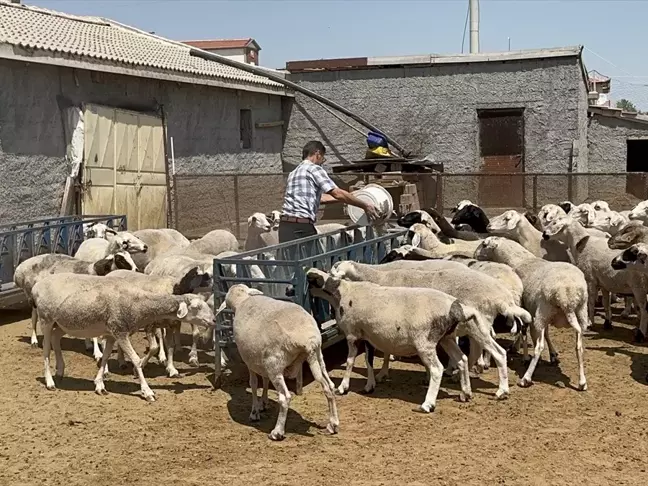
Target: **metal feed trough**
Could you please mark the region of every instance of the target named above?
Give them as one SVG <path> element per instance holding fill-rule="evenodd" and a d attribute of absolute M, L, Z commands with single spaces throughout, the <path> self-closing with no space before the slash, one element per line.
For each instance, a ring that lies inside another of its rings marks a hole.
<path fill-rule="evenodd" d="M 92 223 L 102 223 L 118 231 L 124 231 L 127 227 L 126 215 L 92 215 L 90 216 L 68 216 L 12 223 L 0 226 L 0 308 L 20 303 L 24 296 L 22 290 L 16 288 L 13 279 L 15 268 L 22 262 L 31 257 L 47 253 L 58 253 L 72 256 L 84 240 L 84 225 Z"/>
<path fill-rule="evenodd" d="M 308 269 L 314 267 L 328 272 L 336 261 L 349 260 L 365 263 L 378 263 L 391 249 L 400 246 L 400 239 L 408 230 L 390 230 L 382 236 L 376 236 L 373 227 L 350 226 L 343 229 L 239 254 L 231 258 L 215 259 L 213 272 L 214 280 L 214 308 L 218 309 L 231 285 L 241 283 L 261 290 L 266 295 L 282 300 L 295 302 L 314 315 L 322 334 L 322 343 L 324 348 L 344 339 L 331 317 L 331 309 L 327 302 L 321 299 L 312 298 L 309 293 L 305 273 Z M 221 353 L 223 348 L 233 349 L 235 345 L 233 337 L 232 312 L 226 309 L 217 317 L 214 336 L 215 356 L 215 383 L 219 385 L 221 376 Z M 263 279 L 252 271 L 254 265 L 264 273 Z M 226 270 L 233 265 L 236 269 L 236 276 L 231 276 L 232 272 Z"/>

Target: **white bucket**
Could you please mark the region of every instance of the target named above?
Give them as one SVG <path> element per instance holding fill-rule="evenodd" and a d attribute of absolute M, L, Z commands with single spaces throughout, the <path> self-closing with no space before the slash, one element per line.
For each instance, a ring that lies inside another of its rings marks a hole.
<path fill-rule="evenodd" d="M 393 200 L 390 193 L 380 185 L 374 184 L 368 184 L 361 189 L 357 190 L 352 193 L 356 198 L 373 204 L 384 217 L 380 220 L 371 223 L 373 224 L 382 222 L 391 216 L 394 209 Z M 371 224 L 363 209 L 351 205 L 347 205 L 347 214 L 354 224 L 365 226 Z"/>

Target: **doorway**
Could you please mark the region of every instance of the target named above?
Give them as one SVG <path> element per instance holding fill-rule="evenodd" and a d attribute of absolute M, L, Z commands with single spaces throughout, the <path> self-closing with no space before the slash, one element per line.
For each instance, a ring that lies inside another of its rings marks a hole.
<path fill-rule="evenodd" d="M 626 192 L 642 200 L 648 198 L 648 192 L 645 173 L 648 172 L 648 139 L 627 139 L 627 148 L 626 171 L 629 173 L 638 173 L 636 174 L 628 174 L 626 178 Z"/>

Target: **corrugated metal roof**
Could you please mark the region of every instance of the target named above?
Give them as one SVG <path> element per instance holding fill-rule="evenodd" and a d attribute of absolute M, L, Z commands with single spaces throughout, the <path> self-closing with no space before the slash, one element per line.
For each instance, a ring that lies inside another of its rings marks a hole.
<path fill-rule="evenodd" d="M 160 37 L 104 18 L 75 16 L 37 7 L 13 4 L 0 0 L 0 43 L 76 56 L 86 61 L 101 60 L 132 66 L 142 66 L 172 72 L 219 78 L 237 83 L 285 89 L 282 85 L 261 76 L 254 75 L 226 65 L 204 60 L 189 54 L 191 47 L 185 44 Z M 52 58 L 52 64 L 56 64 L 56 59 Z"/>
<path fill-rule="evenodd" d="M 221 49 L 240 48 L 244 48 L 251 44 L 253 44 L 260 51 L 260 47 L 253 38 L 247 38 L 245 39 L 227 39 L 205 40 L 197 40 L 183 41 L 185 44 L 202 49 Z"/>

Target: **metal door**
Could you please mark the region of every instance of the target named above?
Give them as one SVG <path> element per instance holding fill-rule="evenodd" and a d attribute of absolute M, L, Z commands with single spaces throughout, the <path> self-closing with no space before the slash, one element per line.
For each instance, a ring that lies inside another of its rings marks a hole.
<path fill-rule="evenodd" d="M 83 198 L 83 214 L 126 214 L 130 230 L 166 227 L 167 209 L 167 188 L 164 147 L 164 132 L 161 118 L 130 111 L 88 104 L 85 108 Z"/>

